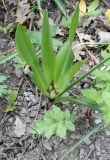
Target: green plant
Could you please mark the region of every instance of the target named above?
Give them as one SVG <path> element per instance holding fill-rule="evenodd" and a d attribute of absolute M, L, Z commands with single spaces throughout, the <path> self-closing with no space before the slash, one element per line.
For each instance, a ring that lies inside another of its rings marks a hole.
<path fill-rule="evenodd" d="M 49 97 L 49 98 L 54 99 L 66 88 L 73 77 L 77 72 L 81 66 L 85 63 L 85 61 L 81 61 L 76 63 L 72 66 L 73 60 L 73 54 L 71 48 L 72 43 L 74 38 L 78 20 L 79 12 L 79 7 L 77 6 L 75 13 L 73 16 L 70 27 L 69 34 L 69 39 L 65 43 L 58 53 L 59 54 L 55 54 L 53 48 L 51 35 L 47 11 L 44 12 L 42 34 L 41 56 L 42 60 L 41 65 L 39 62 L 39 58 L 35 55 L 35 51 L 27 33 L 26 32 L 24 27 L 20 25 L 18 25 L 16 33 L 16 45 L 19 53 L 22 59 L 26 61 L 27 64 L 31 67 L 33 71 L 33 75 L 32 80 L 41 92 L 42 92 Z"/>
<path fill-rule="evenodd" d="M 101 14 L 102 10 L 102 9 L 99 8 L 98 10 L 99 4 L 99 0 L 92 0 L 94 1 L 90 4 L 91 5 L 87 7 L 86 4 L 86 2 L 82 0 L 81 0 L 79 4 L 80 8 L 80 12 L 81 10 L 80 15 L 81 16 L 95 16 Z"/>
<path fill-rule="evenodd" d="M 12 104 L 15 102 L 15 101 L 18 95 L 18 91 L 15 90 L 11 92 L 8 97 L 7 102 L 7 110 L 6 108 L 5 112 L 11 112 L 15 110 L 16 108 L 17 107 Z"/>
<path fill-rule="evenodd" d="M 12 27 L 13 25 L 13 23 L 8 23 L 6 27 L 4 27 L 0 26 L 0 32 L 4 32 L 5 35 Z"/>
<path fill-rule="evenodd" d="M 63 138 L 65 138 L 66 134 L 67 129 L 68 130 L 75 131 L 75 125 L 72 123 L 75 122 L 76 118 L 76 116 L 74 115 L 70 115 L 70 113 L 68 109 L 64 110 L 66 111 L 61 111 L 61 109 L 55 106 L 53 106 L 53 110 L 51 111 L 46 111 L 44 117 L 43 115 L 43 120 L 37 120 L 33 126 L 31 130 L 31 133 L 34 134 L 38 133 L 39 135 L 43 135 L 48 139 L 53 135 L 55 134 L 60 137 Z"/>
<path fill-rule="evenodd" d="M 6 78 L 7 80 L 6 76 L 0 74 L 0 97 L 1 97 L 5 94 L 7 93 L 7 85 L 5 84 Z"/>

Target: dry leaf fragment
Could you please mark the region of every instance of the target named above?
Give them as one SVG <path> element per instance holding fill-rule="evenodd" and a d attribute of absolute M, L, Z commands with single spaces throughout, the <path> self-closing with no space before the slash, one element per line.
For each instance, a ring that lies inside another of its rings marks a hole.
<path fill-rule="evenodd" d="M 106 20 L 107 19 L 110 23 L 110 9 L 107 9 L 105 13 Z"/>
<path fill-rule="evenodd" d="M 110 32 L 109 32 L 98 30 L 98 32 L 97 32 L 100 39 L 99 42 L 106 43 L 110 42 Z"/>
<path fill-rule="evenodd" d="M 27 20 L 28 17 L 26 16 L 29 14 L 30 8 L 30 3 L 29 5 L 28 0 L 23 0 L 18 3 L 17 13 L 16 11 L 16 15 L 17 19 L 16 17 L 16 22 L 23 23 Z"/>
<path fill-rule="evenodd" d="M 15 128 L 15 132 L 14 130 L 16 137 L 21 137 L 23 134 L 24 136 L 26 125 L 27 124 L 23 123 L 22 122 L 18 116 L 16 116 L 16 119 L 14 124 Z"/>
<path fill-rule="evenodd" d="M 85 15 L 83 14 L 86 13 L 86 9 L 87 7 L 85 1 L 86 0 L 80 0 L 79 6 L 80 10 L 80 16 L 81 16 Z"/>

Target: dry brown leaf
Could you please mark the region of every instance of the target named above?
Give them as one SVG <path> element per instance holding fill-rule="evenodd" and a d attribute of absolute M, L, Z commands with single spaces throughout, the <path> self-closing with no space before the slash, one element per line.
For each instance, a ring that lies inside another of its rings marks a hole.
<path fill-rule="evenodd" d="M 85 15 L 83 14 L 86 13 L 86 8 L 87 8 L 85 0 L 80 0 L 79 4 L 80 12 L 80 16 L 81 16 Z"/>
<path fill-rule="evenodd" d="M 17 19 L 16 17 L 16 22 L 23 23 L 27 20 L 28 16 L 27 15 L 29 14 L 30 8 L 30 3 L 29 5 L 28 0 L 23 0 L 18 3 L 17 13 L 16 11 L 16 15 Z"/>
<path fill-rule="evenodd" d="M 75 41 L 74 44 L 74 46 L 72 48 L 73 53 L 75 57 L 75 62 L 77 60 L 81 61 L 82 60 L 81 55 L 85 55 L 85 52 L 83 50 L 83 46 L 81 45 L 79 45 L 79 41 Z"/>
<path fill-rule="evenodd" d="M 15 128 L 14 134 L 15 132 L 16 137 L 22 137 L 20 136 L 24 135 L 26 127 L 26 125 L 27 124 L 23 123 L 22 122 L 18 116 L 16 116 L 16 119 L 14 124 Z"/>
<path fill-rule="evenodd" d="M 110 23 L 110 9 L 107 9 L 105 13 L 106 20 L 107 19 Z"/>

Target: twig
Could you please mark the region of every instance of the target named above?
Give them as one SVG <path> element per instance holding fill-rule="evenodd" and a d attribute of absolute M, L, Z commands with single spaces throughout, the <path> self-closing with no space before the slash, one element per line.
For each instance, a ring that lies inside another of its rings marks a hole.
<path fill-rule="evenodd" d="M 12 51 L 16 49 L 15 47 L 13 48 L 12 48 L 4 52 L 0 52 L 0 55 L 4 55 L 7 54 Z"/>
<path fill-rule="evenodd" d="M 108 4 L 109 3 L 104 0 L 103 1 L 109 8 L 110 6 L 110 5 Z"/>
<path fill-rule="evenodd" d="M 8 11 L 5 4 L 4 0 L 2 0 L 2 3 L 7 13 L 8 13 Z"/>
<path fill-rule="evenodd" d="M 32 143 L 30 142 L 26 147 L 22 154 L 18 159 L 18 160 L 22 160 L 21 159 L 30 145 Z"/>
<path fill-rule="evenodd" d="M 88 160 L 90 156 L 94 150 L 93 148 L 91 151 L 90 149 L 90 151 L 86 157 L 85 160 Z"/>
<path fill-rule="evenodd" d="M 37 111 L 36 116 L 33 123 L 34 124 L 38 116 L 39 110 L 40 112 L 41 105 L 42 93 L 40 95 L 39 105 Z"/>
<path fill-rule="evenodd" d="M 94 58 L 95 63 L 98 64 L 99 62 L 89 51 L 84 44 L 81 38 L 80 39 L 80 35 L 77 30 L 77 34 L 81 43 L 84 47 L 88 54 L 93 60 Z"/>
<path fill-rule="evenodd" d="M 32 26 L 34 17 L 34 13 L 32 11 L 31 15 L 32 13 L 31 18 L 31 19 L 29 27 L 29 31 L 31 31 Z"/>

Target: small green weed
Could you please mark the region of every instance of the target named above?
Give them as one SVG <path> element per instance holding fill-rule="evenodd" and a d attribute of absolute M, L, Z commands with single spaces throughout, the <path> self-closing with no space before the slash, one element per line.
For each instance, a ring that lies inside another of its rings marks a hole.
<path fill-rule="evenodd" d="M 68 109 L 64 110 L 66 111 L 61 111 L 61 109 L 55 106 L 53 106 L 53 110 L 52 111 L 48 111 L 44 113 L 46 114 L 44 115 L 42 120 L 37 120 L 33 126 L 31 130 L 31 133 L 34 134 L 38 133 L 39 135 L 43 135 L 48 139 L 53 135 L 55 134 L 60 137 L 62 138 L 66 138 L 65 137 L 67 133 L 66 132 L 67 130 L 74 131 L 75 131 L 75 125 L 73 123 L 75 122 L 76 118 L 76 116 L 75 115 L 71 115 Z"/>
<path fill-rule="evenodd" d="M 0 32 L 4 32 L 5 35 L 12 27 L 13 25 L 13 23 L 9 23 L 9 25 L 8 23 L 6 27 L 4 27 L 0 26 Z"/>
<path fill-rule="evenodd" d="M 13 112 L 16 108 L 17 107 L 12 104 L 15 102 L 15 101 L 18 95 L 18 91 L 15 90 L 13 91 L 9 94 L 9 96 L 7 100 L 7 110 L 6 108 L 4 112 Z"/>

